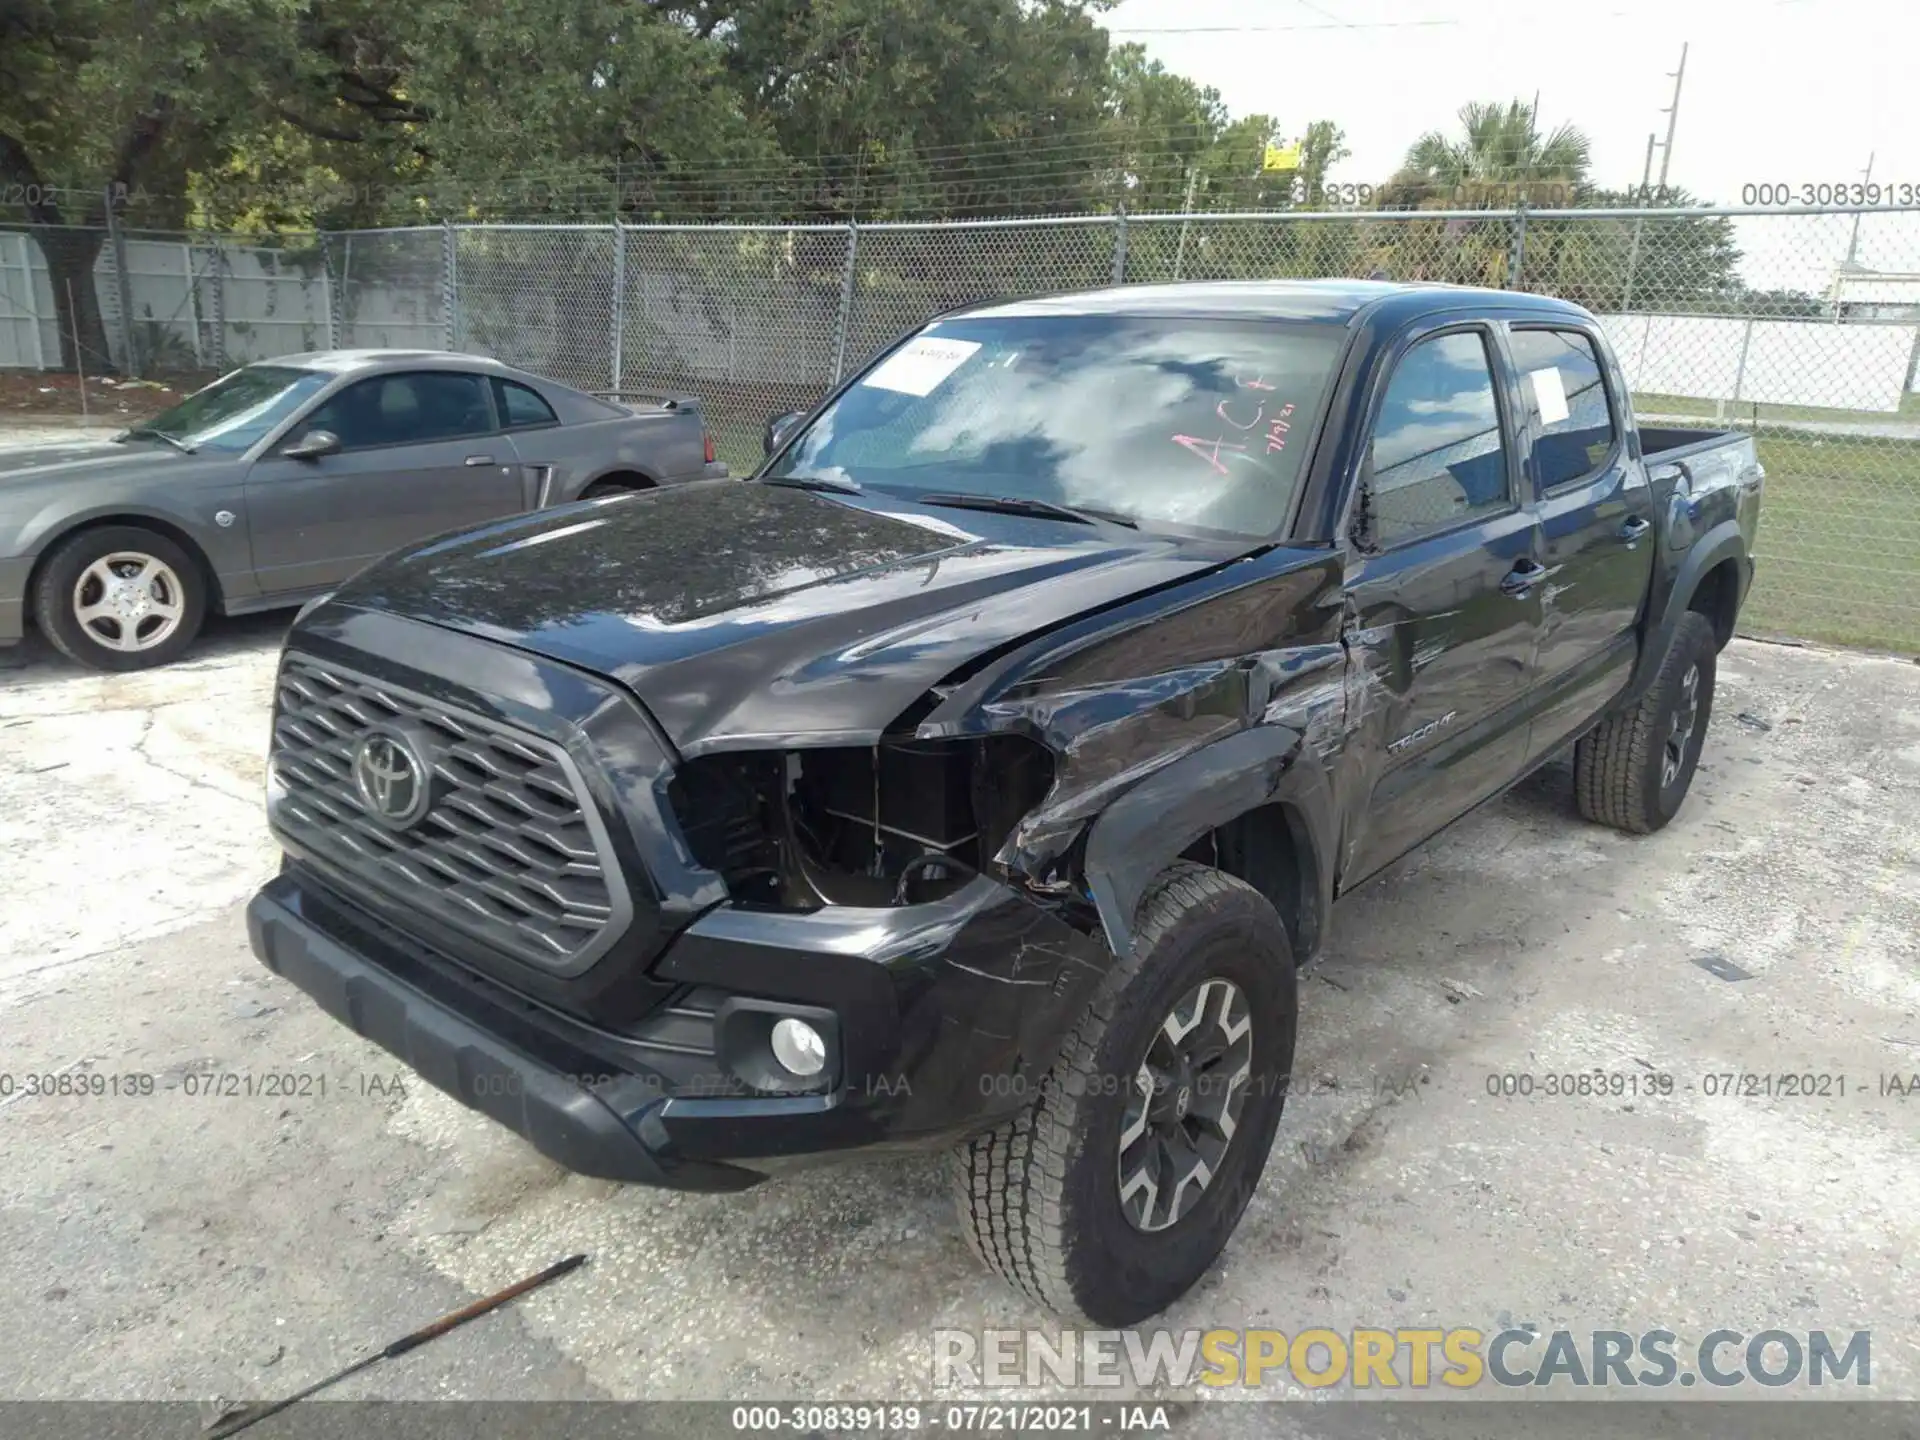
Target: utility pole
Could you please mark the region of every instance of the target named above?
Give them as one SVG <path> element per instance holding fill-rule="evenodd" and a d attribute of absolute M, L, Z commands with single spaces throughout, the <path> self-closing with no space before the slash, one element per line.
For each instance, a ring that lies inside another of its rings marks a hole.
<path fill-rule="evenodd" d="M 1629 311 L 1633 282 L 1642 241 L 1644 219 L 1636 218 L 1634 224 L 1621 305 L 1622 312 Z M 1655 133 L 1649 132 L 1641 189 L 1637 198 L 1638 206 L 1643 207 L 1648 203 L 1652 158 L 1656 140 Z"/>
<path fill-rule="evenodd" d="M 1184 255 L 1187 246 L 1188 232 L 1195 199 L 1197 180 L 1197 170 L 1189 165 L 1185 198 L 1183 203 L 1182 218 L 1173 276 L 1176 281 L 1182 278 Z"/>
<path fill-rule="evenodd" d="M 1856 263 L 1860 224 L 1860 211 L 1856 210 L 1853 220 L 1850 240 L 1846 260 L 1847 267 L 1851 268 Z M 1876 152 L 1870 152 L 1868 162 L 1862 173 L 1863 186 L 1870 183 Z"/>
<path fill-rule="evenodd" d="M 1666 189 L 1672 149 L 1689 46 L 1684 42 L 1678 68 L 1673 74 L 1675 81 L 1672 103 L 1665 111 L 1668 117 L 1666 138 L 1662 148 L 1662 159 L 1659 184 L 1663 196 Z"/>
<path fill-rule="evenodd" d="M 1671 72 L 1675 82 L 1672 100 L 1663 112 L 1668 118 L 1665 142 L 1661 145 L 1662 155 L 1658 194 L 1665 199 L 1673 143 L 1689 45 L 1684 43 L 1676 72 Z M 1642 239 L 1643 220 L 1636 219 L 1632 238 L 1622 301 L 1622 311 L 1630 308 L 1631 293 Z M 1655 137 L 1650 133 L 1644 167 L 1640 205 L 1644 207 L 1650 203 L 1648 188 Z"/>

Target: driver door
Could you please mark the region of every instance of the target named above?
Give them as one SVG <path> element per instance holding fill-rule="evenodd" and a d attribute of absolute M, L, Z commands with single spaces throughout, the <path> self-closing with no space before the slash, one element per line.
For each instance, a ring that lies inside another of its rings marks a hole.
<path fill-rule="evenodd" d="M 254 570 L 263 594 L 291 594 L 318 590 L 340 583 L 382 555 L 437 533 L 511 515 L 526 507 L 517 457 L 496 423 L 485 375 L 447 371 L 411 371 L 377 375 L 354 382 L 324 401 L 250 469 L 245 484 Z M 280 452 L 317 430 L 333 433 L 341 444 L 334 452 L 302 460 Z"/>

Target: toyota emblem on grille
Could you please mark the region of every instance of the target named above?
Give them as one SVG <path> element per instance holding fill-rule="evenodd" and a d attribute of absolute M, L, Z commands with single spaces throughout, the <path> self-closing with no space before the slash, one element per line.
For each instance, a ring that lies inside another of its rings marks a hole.
<path fill-rule="evenodd" d="M 352 764 L 353 781 L 363 806 L 370 815 L 394 829 L 406 829 L 425 815 L 431 801 L 431 770 L 414 739 L 399 730 L 376 729 L 368 732 L 356 746 Z"/>

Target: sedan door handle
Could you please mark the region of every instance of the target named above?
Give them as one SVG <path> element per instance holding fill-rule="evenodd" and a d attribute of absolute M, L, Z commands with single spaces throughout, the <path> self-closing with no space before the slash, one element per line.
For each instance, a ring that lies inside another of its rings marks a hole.
<path fill-rule="evenodd" d="M 1529 559 L 1521 559 L 1502 580 L 1499 587 L 1503 593 L 1517 597 L 1525 595 L 1549 573 L 1546 568 Z"/>
<path fill-rule="evenodd" d="M 1644 517 L 1635 516 L 1630 518 L 1623 524 L 1619 533 L 1622 540 L 1631 545 L 1648 534 L 1652 527 L 1651 521 Z"/>
<path fill-rule="evenodd" d="M 465 458 L 464 464 L 469 467 L 490 466 L 495 463 L 494 458 L 490 455 L 472 455 Z"/>

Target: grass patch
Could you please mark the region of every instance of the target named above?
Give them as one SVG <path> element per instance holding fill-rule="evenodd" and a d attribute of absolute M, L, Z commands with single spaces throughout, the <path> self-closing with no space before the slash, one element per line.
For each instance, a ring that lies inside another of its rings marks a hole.
<path fill-rule="evenodd" d="M 1762 429 L 1755 441 L 1767 472 L 1757 544 L 1757 578 L 1743 618 L 1743 628 L 1852 646 L 1920 653 L 1920 443 L 1870 438 L 1836 438 Z"/>
<path fill-rule="evenodd" d="M 1920 393 L 1905 393 L 1898 411 L 1862 410 L 1809 406 L 1797 406 L 1744 402 L 1725 402 L 1725 422 L 1730 425 L 1764 425 L 1771 421 L 1818 421 L 1857 423 L 1884 423 L 1904 421 L 1920 421 Z M 1690 397 L 1660 395 L 1636 391 L 1633 397 L 1635 409 L 1643 415 L 1686 415 L 1712 420 L 1718 414 L 1715 401 Z"/>

